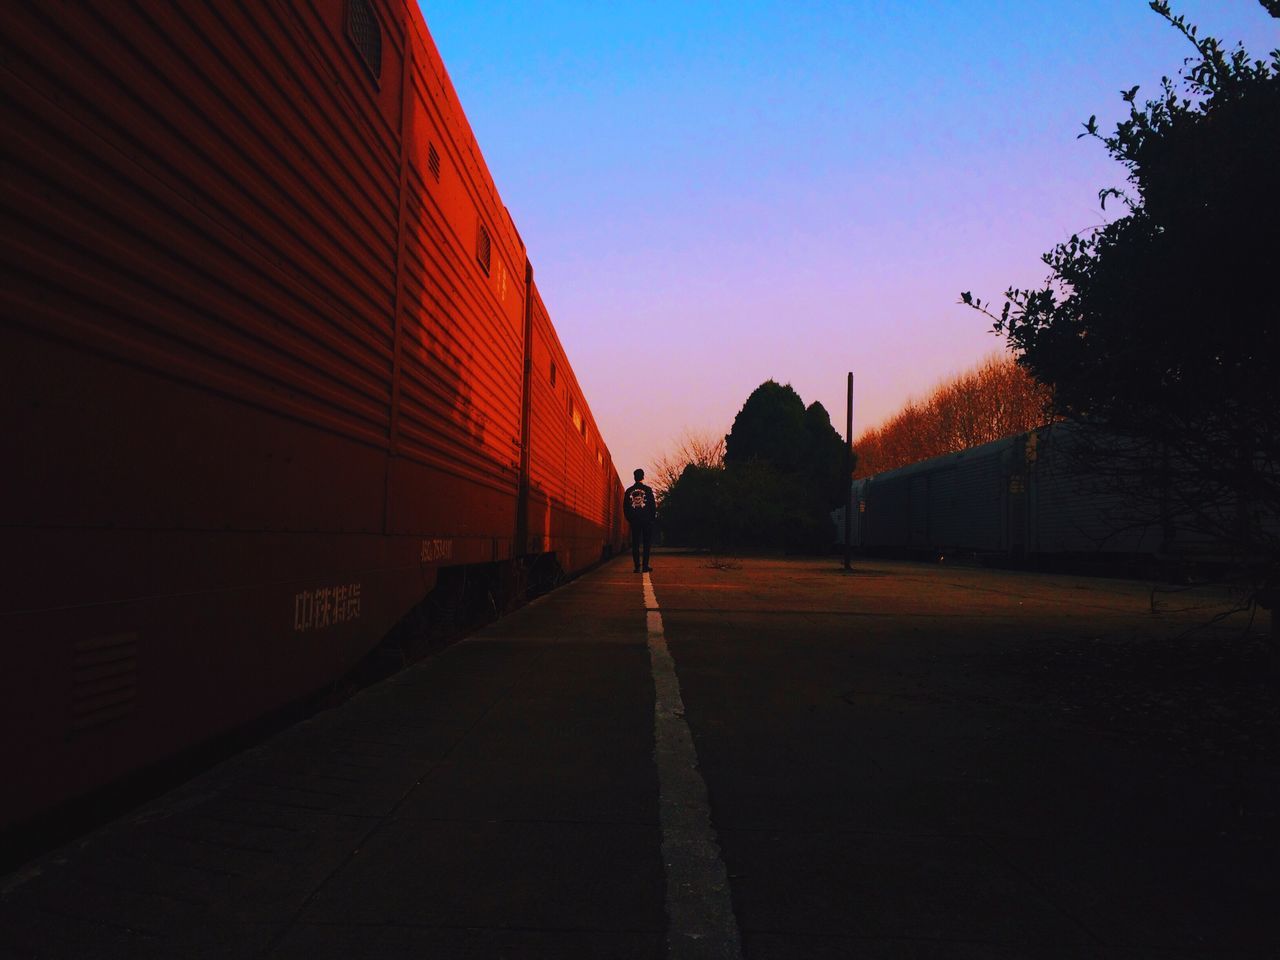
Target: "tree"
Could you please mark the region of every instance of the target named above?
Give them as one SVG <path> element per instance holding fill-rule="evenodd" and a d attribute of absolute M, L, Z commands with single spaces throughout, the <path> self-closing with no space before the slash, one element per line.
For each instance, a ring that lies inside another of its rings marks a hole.
<path fill-rule="evenodd" d="M 790 550 L 825 550 L 835 541 L 829 510 L 847 496 L 848 477 L 843 460 L 845 446 L 822 405 L 815 402 L 807 408 L 792 387 L 768 380 L 753 391 L 740 410 L 725 441 L 722 464 L 705 463 L 689 457 L 674 482 L 666 488 L 662 509 L 663 532 L 668 542 L 714 548 L 782 548 Z"/>
<path fill-rule="evenodd" d="M 1127 478 L 1136 495 L 1158 486 L 1164 515 L 1190 521 L 1243 555 L 1268 559 L 1258 598 L 1271 603 L 1280 559 L 1276 518 L 1280 516 L 1280 318 L 1274 287 L 1280 195 L 1280 50 L 1270 51 L 1270 63 L 1250 58 L 1241 45 L 1230 51 L 1171 12 L 1168 0 L 1157 0 L 1149 6 L 1192 44 L 1196 54 L 1187 60 L 1177 82 L 1164 77 L 1158 96 L 1139 105 L 1137 86 L 1121 94 L 1130 112 L 1111 135 L 1102 135 L 1093 116 L 1080 136 L 1095 138 L 1127 171 L 1127 187 L 1101 190 L 1100 202 L 1120 201 L 1125 214 L 1087 235 L 1073 236 L 1042 257 L 1051 272 L 1041 289 L 1009 289 L 998 316 L 967 291 L 960 300 L 986 313 L 1032 375 L 1052 388 L 1057 413 L 1101 429 L 1097 436 L 1117 438 L 1093 451 L 1100 462 L 1116 463 L 1118 482 Z M 1150 484 L 1153 461 L 1168 482 Z M 1146 479 L 1125 465 L 1145 463 Z M 1275 2 L 1265 3 L 1272 16 L 1280 15 Z"/>
<path fill-rule="evenodd" d="M 845 461 L 846 443 L 832 425 L 829 414 L 820 402 L 816 401 L 806 407 L 802 421 L 804 440 L 801 462 L 808 484 L 830 509 L 843 505 L 848 501 L 850 475 Z"/>
<path fill-rule="evenodd" d="M 807 407 L 791 385 L 768 380 L 753 391 L 736 417 L 730 433 L 725 439 L 724 461 L 728 464 L 756 461 L 766 462 L 782 473 L 801 477 L 812 490 L 832 507 L 842 504 L 848 496 L 846 488 L 845 443 L 832 425 L 830 417 L 824 406 L 816 401 Z"/>
<path fill-rule="evenodd" d="M 724 466 L 706 467 L 691 463 L 685 465 L 679 476 L 666 490 L 658 512 L 664 543 L 671 545 L 693 546 L 719 549 L 725 538 L 722 532 L 725 525 L 722 484 L 725 473 Z"/>
<path fill-rule="evenodd" d="M 686 429 L 675 442 L 671 450 L 657 458 L 651 471 L 651 481 L 660 503 L 668 490 L 676 483 L 687 466 L 706 468 L 718 468 L 724 465 L 725 439 L 723 435 L 696 432 Z"/>
<path fill-rule="evenodd" d="M 923 401 L 910 400 L 885 422 L 861 434 L 853 444 L 858 453 L 856 477 L 868 476 L 940 455 L 959 451 L 1037 428 L 1052 419 L 1049 390 L 1032 378 L 1008 352 L 993 354 L 972 369 L 937 385 Z"/>
<path fill-rule="evenodd" d="M 735 418 L 731 431 L 726 437 L 725 464 L 764 460 L 785 472 L 795 469 L 800 462 L 806 445 L 804 422 L 805 406 L 793 387 L 768 380 L 752 392 Z"/>

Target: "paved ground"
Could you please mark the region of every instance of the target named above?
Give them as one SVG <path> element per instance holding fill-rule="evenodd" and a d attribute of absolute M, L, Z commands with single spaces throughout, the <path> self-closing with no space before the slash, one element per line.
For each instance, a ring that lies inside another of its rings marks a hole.
<path fill-rule="evenodd" d="M 749 561 L 724 569 L 683 558 L 654 577 L 731 881 L 747 954 L 753 957 L 1219 957 L 1275 954 L 1280 938 L 1272 918 L 1278 869 L 1276 816 L 1280 809 L 1274 704 L 1247 678 L 1240 684 L 1254 699 L 1255 711 L 1194 725 L 1195 737 L 1163 715 L 1200 711 L 1200 691 L 1175 672 L 1130 665 L 1126 678 L 1097 649 L 1163 647 L 1206 611 L 1174 612 L 1188 600 L 1165 596 L 1155 617 L 1146 588 L 1123 582 L 862 561 L 850 576 L 816 563 Z M 1223 726 L 1254 739 L 1219 747 Z"/>
<path fill-rule="evenodd" d="M 865 561 L 847 575 L 832 562 L 661 556 L 650 582 L 661 619 L 647 618 L 641 578 L 616 561 L 388 681 L 246 753 L 102 831 L 0 880 L 0 957 L 667 957 L 667 915 L 682 883 L 667 884 L 672 799 L 672 752 L 655 764 L 655 684 L 649 649 L 656 621 L 673 658 L 683 704 L 666 719 L 691 731 L 715 843 L 702 845 L 726 872 L 742 955 L 748 958 L 1274 957 L 1280 950 L 1274 911 L 1280 863 L 1280 713 L 1260 676 L 1260 651 L 1235 622 L 1179 639 L 1204 613 L 1183 596 L 1162 596 L 1154 615 L 1148 590 L 1133 583 Z"/>

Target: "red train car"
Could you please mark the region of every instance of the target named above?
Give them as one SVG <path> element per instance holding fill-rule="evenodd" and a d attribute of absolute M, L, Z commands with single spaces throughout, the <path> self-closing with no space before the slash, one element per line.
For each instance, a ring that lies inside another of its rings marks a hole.
<path fill-rule="evenodd" d="M 5 577 L 0 592 L 1 828 L 15 823 L 324 687 L 356 662 L 432 588 L 441 569 L 552 554 L 566 572 L 582 570 L 620 542 L 619 479 L 534 284 L 526 249 L 498 194 L 416 3 L 399 0 L 270 0 L 249 4 L 95 2 L 5 5 L 0 13 L 5 134 L 3 331 L 0 346 Z"/>
<path fill-rule="evenodd" d="M 530 286 L 529 400 L 528 405 L 531 432 L 527 442 L 530 456 L 524 552 L 531 554 L 551 552 L 574 570 L 599 560 L 601 551 L 600 530 L 608 531 L 607 540 L 612 544 L 620 543 L 622 486 L 536 287 Z"/>

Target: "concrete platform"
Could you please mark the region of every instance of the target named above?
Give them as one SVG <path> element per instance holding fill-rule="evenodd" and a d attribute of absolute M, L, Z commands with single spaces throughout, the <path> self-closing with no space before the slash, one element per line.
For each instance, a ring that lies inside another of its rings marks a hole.
<path fill-rule="evenodd" d="M 624 559 L 605 566 L 432 658 L 226 763 L 106 828 L 0 880 L 0 957 L 750 957 L 998 957 L 1214 958 L 1280 956 L 1273 911 L 1279 860 L 1280 757 L 1265 699 L 1223 718 L 1193 685 L 1114 667 L 1117 649 L 1164 653 L 1204 611 L 1167 603 L 1153 615 L 1147 587 L 1123 582 L 862 561 L 851 575 L 829 562 L 658 555 L 650 582 L 661 618 L 647 617 L 641 579 Z M 681 913 L 663 858 L 672 841 L 671 756 L 655 761 L 654 636 L 666 637 L 683 699 L 674 721 L 690 730 L 714 836 L 697 847 L 726 871 L 738 946 L 695 939 L 668 946 L 668 916 Z"/>

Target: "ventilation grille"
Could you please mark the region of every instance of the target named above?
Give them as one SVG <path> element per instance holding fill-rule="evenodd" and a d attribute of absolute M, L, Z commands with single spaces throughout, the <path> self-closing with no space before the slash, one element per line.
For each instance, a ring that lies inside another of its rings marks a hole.
<path fill-rule="evenodd" d="M 117 721 L 134 713 L 136 705 L 137 651 L 137 633 L 124 633 L 73 642 L 71 659 L 72 671 L 69 729 L 72 733 L 84 732 Z"/>
<path fill-rule="evenodd" d="M 484 224 L 478 224 L 476 258 L 486 275 L 490 273 L 491 263 L 491 243 L 489 234 Z"/>
<path fill-rule="evenodd" d="M 440 157 L 434 145 L 429 143 L 428 158 L 428 167 L 435 180 L 440 181 L 441 173 Z"/>
<path fill-rule="evenodd" d="M 382 55 L 380 26 L 369 0 L 347 0 L 347 31 L 349 37 L 376 82 L 380 77 Z"/>

